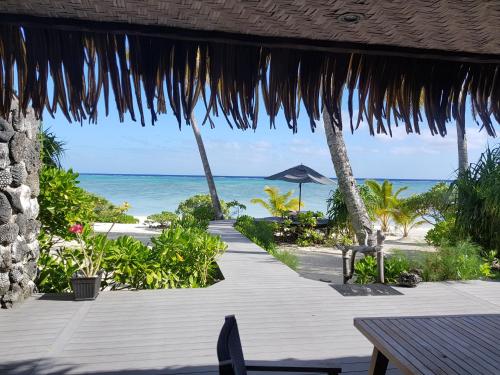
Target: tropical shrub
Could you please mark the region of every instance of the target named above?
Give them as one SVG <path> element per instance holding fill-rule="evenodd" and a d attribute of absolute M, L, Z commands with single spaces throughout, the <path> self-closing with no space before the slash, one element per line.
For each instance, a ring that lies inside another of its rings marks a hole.
<path fill-rule="evenodd" d="M 184 227 L 177 223 L 174 227 L 166 229 L 159 237 L 152 239 L 153 247 L 148 247 L 140 241 L 128 236 L 122 236 L 115 240 L 108 240 L 104 234 L 94 235 L 87 229 L 79 234 L 82 241 L 78 247 L 62 248 L 41 254 L 39 265 L 41 269 L 37 284 L 42 292 L 66 292 L 71 290 L 69 282 L 73 275 L 80 272 L 84 275 L 92 275 L 102 271 L 102 288 L 119 289 L 140 289 L 204 287 L 209 285 L 218 278 L 218 270 L 215 260 L 226 248 L 220 237 L 211 235 L 202 228 L 195 226 Z"/>
<path fill-rule="evenodd" d="M 450 218 L 450 219 L 443 221 L 438 222 L 426 233 L 425 238 L 426 242 L 431 245 L 435 246 L 439 246 L 444 243 L 453 244 L 458 240 L 458 236 L 455 229 L 455 218 Z"/>
<path fill-rule="evenodd" d="M 306 212 L 301 212 L 296 215 L 297 225 L 292 227 L 295 232 L 296 241 L 297 245 L 302 246 L 309 246 L 313 244 L 320 244 L 324 242 L 325 238 L 324 233 L 320 232 L 315 229 L 317 224 L 317 219 L 324 215 L 320 212 L 313 212 L 310 211 Z"/>
<path fill-rule="evenodd" d="M 212 203 L 210 195 L 206 194 L 199 194 L 191 197 L 180 203 L 176 211 L 177 214 L 182 216 L 186 215 L 190 215 L 198 220 L 204 220 L 209 221 L 215 219 L 215 212 Z M 229 211 L 227 205 L 223 200 L 220 200 L 221 207 L 224 217 L 228 217 Z"/>
<path fill-rule="evenodd" d="M 229 218 L 240 217 L 241 213 L 246 210 L 246 205 L 245 205 L 241 203 L 236 200 L 234 200 L 226 203 L 228 211 L 229 211 Z"/>
<path fill-rule="evenodd" d="M 260 198 L 251 199 L 251 203 L 260 205 L 266 209 L 272 216 L 282 216 L 290 211 L 295 211 L 299 209 L 299 198 L 290 198 L 293 194 L 293 190 L 286 192 L 288 193 L 281 194 L 279 188 L 270 186 L 265 186 L 264 191 L 268 197 L 267 201 Z M 304 206 L 303 201 L 301 204 L 301 208 L 305 207 Z"/>
<path fill-rule="evenodd" d="M 355 233 L 344 198 L 341 191 L 338 189 L 332 191 L 327 201 L 327 216 L 328 216 L 331 229 L 336 238 L 336 242 L 348 245 L 354 243 L 356 240 Z M 358 185 L 357 188 L 364 203 L 370 217 L 372 220 L 374 217 L 375 201 L 375 197 L 367 185 Z"/>
<path fill-rule="evenodd" d="M 354 267 L 355 283 L 360 284 L 366 284 L 375 282 L 377 275 L 377 263 L 375 257 L 371 256 L 366 256 L 355 262 Z"/>
<path fill-rule="evenodd" d="M 156 225 L 161 228 L 165 228 L 169 227 L 172 223 L 175 223 L 178 219 L 179 221 L 179 216 L 176 214 L 172 212 L 166 211 L 162 211 L 162 212 L 148 216 L 145 222 L 145 224 L 152 226 Z"/>
<path fill-rule="evenodd" d="M 40 207 L 39 218 L 41 224 L 42 250 L 49 250 L 59 238 L 66 240 L 74 239 L 74 234 L 69 232 L 68 228 L 75 223 L 86 223 L 92 221 L 93 215 L 93 209 L 92 202 L 88 194 L 78 186 L 78 174 L 72 171 L 71 169 L 67 171 L 60 169 L 48 167 L 43 167 L 40 174 L 40 193 L 38 199 Z"/>
<path fill-rule="evenodd" d="M 139 220 L 132 216 L 125 213 L 129 208 L 129 204 L 125 202 L 123 205 L 117 206 L 113 204 L 105 198 L 95 194 L 86 191 L 85 193 L 87 194 L 91 202 L 93 209 L 93 215 L 91 219 L 92 222 L 109 223 L 113 223 L 134 224 L 139 222 Z"/>
<path fill-rule="evenodd" d="M 393 184 L 385 179 L 381 185 L 376 180 L 366 180 L 365 183 L 370 189 L 374 195 L 375 199 L 375 205 L 374 212 L 380 223 L 382 232 L 388 232 L 390 221 L 393 218 L 397 208 L 398 208 L 400 203 L 399 194 L 408 188 L 404 186 L 393 193 Z"/>
<path fill-rule="evenodd" d="M 468 241 L 459 241 L 456 245 L 444 244 L 438 248 L 436 252 L 426 254 L 424 258 L 422 267 L 423 271 L 423 279 L 426 281 L 463 280 L 477 279 L 483 275 L 482 270 L 483 261 L 480 255 L 481 249 L 479 246 Z"/>
<path fill-rule="evenodd" d="M 412 264 L 406 255 L 399 252 L 384 258 L 384 275 L 386 283 L 396 283 L 399 276 L 402 272 L 407 272 L 412 268 Z M 377 269 L 377 262 L 375 257 L 368 255 L 356 261 L 354 267 L 355 283 L 362 284 L 366 284 L 375 282 L 378 276 Z"/>
<path fill-rule="evenodd" d="M 404 205 L 430 224 L 434 224 L 443 221 L 448 220 L 455 217 L 456 189 L 445 182 L 439 182 L 426 192 L 412 195 L 404 200 Z"/>
<path fill-rule="evenodd" d="M 287 251 L 279 250 L 275 241 L 274 236 L 276 229 L 276 224 L 264 221 L 258 221 L 251 217 L 245 215 L 239 217 L 236 221 L 234 227 L 241 233 L 250 240 L 265 250 L 271 255 L 293 269 L 297 269 L 299 264 L 298 257 L 294 254 Z"/>
<path fill-rule="evenodd" d="M 58 293 L 71 291 L 71 286 L 70 281 L 72 276 L 78 271 L 80 262 L 79 255 L 74 249 L 60 248 L 61 249 L 56 249 L 49 253 L 48 251 L 41 252 L 37 262 L 39 270 L 39 273 L 36 280 L 38 290 L 43 293 Z"/>
<path fill-rule="evenodd" d="M 398 208 L 393 212 L 393 218 L 396 224 L 402 228 L 404 238 L 408 237 L 410 230 L 425 223 L 426 221 L 422 219 L 420 214 L 412 209 L 412 207 L 406 204 L 405 200 L 402 200 Z"/>
<path fill-rule="evenodd" d="M 47 167 L 61 168 L 61 160 L 64 154 L 65 150 L 65 142 L 61 141 L 57 137 L 54 133 L 50 131 L 50 128 L 46 129 L 43 128 L 43 123 L 40 123 L 40 130 L 38 134 L 39 138 L 40 146 L 40 157 L 43 165 Z"/>
<path fill-rule="evenodd" d="M 460 173 L 453 185 L 456 189 L 457 193 L 456 218 L 455 224 L 457 233 L 463 238 L 469 238 L 474 242 L 486 249 L 496 250 L 500 256 L 500 145 L 492 149 L 488 148 L 481 156 L 477 163 L 472 165 L 465 171 Z"/>

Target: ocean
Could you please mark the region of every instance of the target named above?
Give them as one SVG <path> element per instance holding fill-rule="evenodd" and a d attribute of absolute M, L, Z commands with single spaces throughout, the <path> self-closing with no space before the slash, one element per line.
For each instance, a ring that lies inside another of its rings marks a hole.
<path fill-rule="evenodd" d="M 142 175 L 80 174 L 80 186 L 87 190 L 102 196 L 117 205 L 127 201 L 131 206 L 129 214 L 139 216 L 145 216 L 162 211 L 175 211 L 179 203 L 192 195 L 208 193 L 207 183 L 204 176 L 143 175 Z M 283 193 L 294 189 L 294 196 L 298 196 L 298 185 L 280 181 L 272 181 L 266 180 L 262 177 L 226 177 L 220 176 L 214 178 L 220 199 L 227 201 L 236 200 L 248 206 L 245 213 L 255 217 L 269 216 L 266 210 L 258 205 L 250 203 L 250 199 L 259 197 L 266 198 L 263 188 L 267 185 L 278 186 Z M 335 189 L 336 185 L 320 185 L 311 183 L 302 185 L 302 198 L 305 210 L 309 210 L 326 212 L 327 205 L 326 201 L 332 189 Z M 391 180 L 394 184 L 395 189 L 406 185 L 408 189 L 402 193 L 402 196 L 423 192 L 430 189 L 433 185 L 439 182 L 435 180 Z M 365 179 L 359 179 L 358 183 L 362 183 Z"/>

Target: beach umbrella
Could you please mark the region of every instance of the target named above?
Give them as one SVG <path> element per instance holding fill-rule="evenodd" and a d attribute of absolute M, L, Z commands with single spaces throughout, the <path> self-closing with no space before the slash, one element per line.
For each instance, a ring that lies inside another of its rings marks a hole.
<path fill-rule="evenodd" d="M 302 164 L 301 164 L 270 176 L 266 177 L 266 179 L 271 180 L 280 180 L 299 184 L 299 211 L 300 213 L 301 201 L 301 192 L 303 183 L 312 183 L 321 184 L 325 185 L 334 183 L 334 181 L 322 175 L 311 168 Z"/>

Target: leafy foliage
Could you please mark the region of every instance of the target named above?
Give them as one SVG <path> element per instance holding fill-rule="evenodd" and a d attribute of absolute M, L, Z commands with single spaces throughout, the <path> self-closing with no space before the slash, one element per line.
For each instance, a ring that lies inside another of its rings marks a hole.
<path fill-rule="evenodd" d="M 426 233 L 425 238 L 426 242 L 431 245 L 435 246 L 439 246 L 444 243 L 455 243 L 458 237 L 456 233 L 455 226 L 455 220 L 456 219 L 452 218 L 447 220 L 438 222 Z"/>
<path fill-rule="evenodd" d="M 337 189 L 331 192 L 329 197 L 327 200 L 327 215 L 330 221 L 330 225 L 333 232 L 337 238 L 337 242 L 348 244 L 354 243 L 356 239 L 351 219 L 341 190 L 337 188 Z M 358 185 L 357 187 L 370 217 L 374 218 L 375 201 L 375 197 L 371 190 L 365 185 Z"/>
<path fill-rule="evenodd" d="M 290 211 L 295 211 L 299 209 L 299 198 L 290 198 L 293 194 L 293 190 L 286 192 L 288 193 L 281 194 L 279 188 L 270 186 L 265 186 L 264 191 L 268 196 L 268 200 L 266 201 L 260 198 L 255 198 L 250 201 L 254 204 L 259 204 L 265 208 L 272 216 L 282 216 L 286 213 Z M 304 206 L 303 202 L 301 202 L 301 208 L 305 207 Z"/>
<path fill-rule="evenodd" d="M 39 135 L 41 158 L 42 164 L 47 167 L 61 168 L 61 160 L 64 154 L 65 150 L 65 142 L 59 140 L 55 134 L 48 129 L 43 129 L 43 125 L 41 122 Z"/>
<path fill-rule="evenodd" d="M 156 223 L 158 227 L 162 228 L 166 228 L 170 226 L 174 223 L 179 220 L 179 216 L 176 214 L 172 212 L 166 211 L 162 211 L 162 212 L 155 214 L 149 215 L 144 223 L 147 224 L 153 227 Z"/>
<path fill-rule="evenodd" d="M 375 258 L 371 256 L 366 256 L 355 262 L 354 269 L 354 273 L 356 277 L 355 283 L 361 284 L 365 284 L 372 283 L 376 280 L 377 274 L 377 263 Z"/>
<path fill-rule="evenodd" d="M 105 198 L 95 194 L 85 191 L 91 201 L 93 209 L 93 215 L 91 219 L 92 222 L 113 223 L 134 224 L 139 222 L 139 220 L 132 216 L 125 213 L 129 207 L 128 203 L 125 202 L 123 205 L 117 206 L 113 204 Z"/>
<path fill-rule="evenodd" d="M 484 262 L 481 258 L 481 248 L 473 243 L 466 241 L 459 241 L 456 245 L 444 244 L 435 252 L 427 254 L 423 261 L 423 279 L 426 281 L 462 280 L 476 279 L 483 275 L 481 269 Z"/>
<path fill-rule="evenodd" d="M 366 180 L 365 183 L 370 189 L 375 197 L 375 203 L 374 212 L 380 222 L 382 232 L 388 232 L 389 228 L 390 219 L 394 217 L 394 214 L 400 203 L 399 194 L 403 191 L 407 189 L 407 187 L 403 187 L 394 192 L 393 191 L 393 184 L 385 179 L 381 185 L 376 180 Z"/>
<path fill-rule="evenodd" d="M 461 238 L 469 238 L 486 249 L 496 250 L 500 256 L 500 144 L 493 149 L 487 149 L 481 156 L 477 163 L 472 165 L 468 170 L 461 172 L 454 183 L 457 193 L 456 220 L 455 224 L 457 233 L 461 235 Z"/>
<path fill-rule="evenodd" d="M 384 274 L 386 283 L 396 283 L 399 276 L 402 272 L 408 272 L 412 267 L 410 260 L 402 253 L 398 253 L 385 257 L 384 262 Z M 377 275 L 377 262 L 375 257 L 368 255 L 356 261 L 354 268 L 354 273 L 356 277 L 355 283 L 360 284 L 366 284 L 375 282 Z"/>
<path fill-rule="evenodd" d="M 393 218 L 396 224 L 402 228 L 403 232 L 403 237 L 408 237 L 410 230 L 425 223 L 426 221 L 421 219 L 421 215 L 417 212 L 413 210 L 411 206 L 407 205 L 404 199 L 393 213 Z"/>
<path fill-rule="evenodd" d="M 264 249 L 270 254 L 294 270 L 298 267 L 298 258 L 290 252 L 277 250 L 278 248 L 274 238 L 274 234 L 276 229 L 276 224 L 264 221 L 259 221 L 249 216 L 244 215 L 239 217 L 236 221 L 235 226 L 236 229 L 253 242 Z"/>
<path fill-rule="evenodd" d="M 62 239 L 69 240 L 74 238 L 74 235 L 68 231 L 69 227 L 75 223 L 86 223 L 92 220 L 93 214 L 93 208 L 91 199 L 87 193 L 78 186 L 78 174 L 70 170 L 66 171 L 51 167 L 43 167 L 40 174 L 40 194 L 38 198 L 40 207 L 39 218 L 42 224 L 41 229 L 42 235 L 42 239 L 41 243 L 46 245 L 45 249 L 49 249 L 54 243 L 57 237 Z"/>
<path fill-rule="evenodd" d="M 182 216 L 189 215 L 199 220 L 204 220 L 209 221 L 215 219 L 215 213 L 210 196 L 211 195 L 205 194 L 199 194 L 191 197 L 180 203 L 176 211 L 177 214 Z M 222 199 L 220 201 L 222 212 L 225 217 L 228 216 L 229 212 L 227 205 Z"/>
<path fill-rule="evenodd" d="M 167 229 L 158 237 L 153 239 L 153 247 L 148 247 L 138 240 L 128 236 L 122 236 L 115 240 L 109 240 L 103 234 L 96 235 L 86 232 L 82 233 L 82 238 L 85 242 L 83 246 L 70 248 L 65 248 L 41 254 L 41 272 L 37 282 L 40 290 L 46 292 L 57 292 L 70 291 L 69 280 L 75 272 L 91 266 L 93 272 L 85 270 L 84 274 L 95 274 L 97 268 L 102 269 L 102 287 L 108 287 L 112 289 L 141 289 L 203 287 L 209 285 L 218 278 L 218 270 L 215 262 L 218 256 L 225 250 L 226 246 L 218 236 L 211 235 L 201 228 L 193 225 L 184 226 L 177 224 Z M 92 259 L 92 266 L 87 260 Z"/>
<path fill-rule="evenodd" d="M 404 200 L 405 204 L 409 209 L 417 214 L 429 223 L 434 224 L 451 218 L 455 216 L 455 211 L 456 189 L 444 182 L 439 182 L 430 189 L 430 190 L 420 194 L 414 194 Z"/>

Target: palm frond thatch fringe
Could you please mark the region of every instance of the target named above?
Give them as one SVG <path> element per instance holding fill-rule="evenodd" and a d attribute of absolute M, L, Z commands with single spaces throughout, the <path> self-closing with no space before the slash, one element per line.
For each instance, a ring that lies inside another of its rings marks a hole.
<path fill-rule="evenodd" d="M 205 121 L 212 123 L 210 116 L 222 113 L 229 123 L 243 129 L 256 128 L 260 93 L 272 127 L 279 111 L 283 110 L 288 126 L 296 133 L 300 102 L 305 107 L 313 131 L 324 105 L 335 127 L 342 129 L 341 105 L 343 91 L 347 88 L 351 131 L 364 120 L 368 123 L 371 135 L 375 132 L 391 133 L 391 122 L 404 125 L 407 132 L 420 132 L 420 122 L 425 118 L 432 134 L 446 135 L 446 122 L 454 119 L 464 129 L 466 99 L 470 97 L 473 115 L 489 135 L 495 136 L 494 119 L 500 123 L 500 80 L 499 65 L 494 63 L 477 63 L 299 50 L 206 42 L 179 41 L 166 38 L 100 32 L 96 33 L 3 25 L 0 29 L 0 115 L 8 118 L 17 73 L 17 88 L 21 109 L 25 111 L 30 103 L 40 118 L 45 107 L 52 116 L 59 108 L 70 121 L 97 121 L 97 102 L 104 95 L 106 115 L 109 110 L 109 92 L 113 90 L 120 121 L 128 111 L 134 121 L 138 113 L 141 123 L 145 124 L 144 107 L 150 111 L 153 124 L 157 119 L 157 114 L 167 112 L 167 101 L 180 126 L 183 121 L 189 123 L 192 110 L 201 96 L 207 110 Z M 48 92 L 47 83 L 50 76 L 54 84 L 52 93 Z M 359 108 L 356 117 L 354 109 Z"/>

